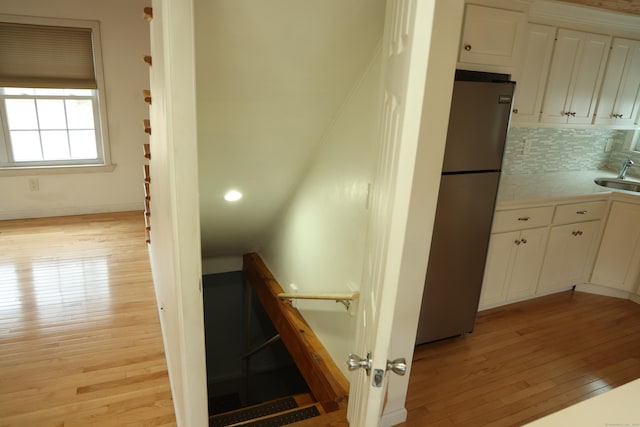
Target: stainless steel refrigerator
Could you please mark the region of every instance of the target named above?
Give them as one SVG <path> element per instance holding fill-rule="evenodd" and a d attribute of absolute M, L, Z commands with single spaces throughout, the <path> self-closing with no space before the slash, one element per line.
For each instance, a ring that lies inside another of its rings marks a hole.
<path fill-rule="evenodd" d="M 508 80 L 508 75 L 458 71 L 454 87 L 441 181 L 416 343 L 420 344 L 463 334 L 473 330 L 479 302 L 507 131 L 515 83 Z"/>

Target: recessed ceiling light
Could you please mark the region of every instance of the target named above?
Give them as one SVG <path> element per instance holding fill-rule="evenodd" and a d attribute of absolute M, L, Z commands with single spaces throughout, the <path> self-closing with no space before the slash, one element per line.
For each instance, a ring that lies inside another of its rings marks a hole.
<path fill-rule="evenodd" d="M 226 201 L 233 202 L 237 201 L 241 199 L 243 195 L 239 192 L 235 190 L 230 190 L 225 194 L 224 198 Z"/>

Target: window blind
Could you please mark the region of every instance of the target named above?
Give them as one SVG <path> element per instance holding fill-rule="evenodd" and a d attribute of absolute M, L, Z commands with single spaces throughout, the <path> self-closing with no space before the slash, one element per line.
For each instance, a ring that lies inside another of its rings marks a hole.
<path fill-rule="evenodd" d="M 70 88 L 97 89 L 94 66 L 91 28 L 85 28 L 47 26 L 0 22 L 0 87 Z"/>

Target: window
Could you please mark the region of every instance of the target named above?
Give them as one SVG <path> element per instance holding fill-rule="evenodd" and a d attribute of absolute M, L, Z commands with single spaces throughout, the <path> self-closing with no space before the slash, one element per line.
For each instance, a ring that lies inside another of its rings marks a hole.
<path fill-rule="evenodd" d="M 95 125 L 98 112 L 96 91 L 87 89 L 68 90 L 64 89 L 50 89 L 0 88 L 0 114 L 2 114 L 5 131 L 5 139 L 10 142 L 7 147 L 10 163 L 17 165 L 25 165 L 88 164 L 103 163 L 102 149 Z"/>
<path fill-rule="evenodd" d="M 104 101 L 101 95 L 102 81 L 98 24 L 94 22 L 33 19 L 0 15 L 0 168 L 56 167 L 105 165 L 109 163 L 108 142 L 103 124 L 106 118 Z"/>

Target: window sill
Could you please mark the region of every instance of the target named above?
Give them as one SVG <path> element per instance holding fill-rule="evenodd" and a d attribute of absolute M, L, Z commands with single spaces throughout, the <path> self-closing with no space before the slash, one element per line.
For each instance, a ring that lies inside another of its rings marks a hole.
<path fill-rule="evenodd" d="M 88 165 L 66 166 L 48 166 L 12 167 L 0 167 L 0 177 L 15 176 L 42 175 L 76 174 L 83 173 L 103 173 L 112 172 L 116 167 L 115 163 L 108 165 Z"/>

